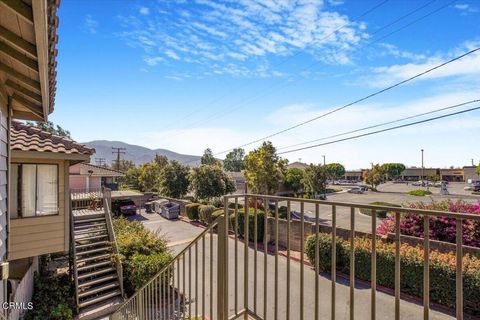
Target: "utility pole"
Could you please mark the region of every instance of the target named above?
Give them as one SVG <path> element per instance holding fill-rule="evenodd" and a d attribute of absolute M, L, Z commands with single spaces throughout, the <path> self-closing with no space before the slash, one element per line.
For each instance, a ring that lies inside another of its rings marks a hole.
<path fill-rule="evenodd" d="M 422 175 L 421 182 L 422 180 L 422 184 L 423 186 L 425 182 L 424 179 L 425 176 L 424 171 L 424 149 L 421 149 L 421 155 L 422 171 Z M 427 191 L 428 189 L 428 181 L 426 185 L 427 187 Z"/>
<path fill-rule="evenodd" d="M 96 165 L 101 166 L 105 166 L 106 162 L 106 159 L 104 158 L 95 158 Z"/>
<path fill-rule="evenodd" d="M 326 157 L 325 155 L 322 155 L 323 159 L 323 163 L 324 167 L 326 164 L 326 159 L 325 161 Z"/>
<path fill-rule="evenodd" d="M 120 155 L 125 153 L 126 148 L 112 147 L 112 154 L 116 154 L 117 159 L 116 162 L 116 167 L 117 171 L 120 171 Z"/>
<path fill-rule="evenodd" d="M 473 166 L 475 166 L 473 157 L 471 160 L 472 167 Z"/>

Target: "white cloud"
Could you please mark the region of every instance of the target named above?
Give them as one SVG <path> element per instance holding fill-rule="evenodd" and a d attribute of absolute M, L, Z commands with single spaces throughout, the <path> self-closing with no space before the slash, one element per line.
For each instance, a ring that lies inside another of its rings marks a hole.
<path fill-rule="evenodd" d="M 196 0 L 196 6 L 189 3 L 179 3 L 159 2 L 155 8 L 156 16 L 142 14 L 142 8 L 139 14 L 120 18 L 125 31 L 120 34 L 131 45 L 141 47 L 148 56 L 156 56 L 161 51 L 167 58 L 179 57 L 183 62 L 195 63 L 201 73 L 214 73 L 225 72 L 223 69 L 232 65 L 238 70 L 248 67 L 249 71 L 240 74 L 250 76 L 255 75 L 259 65 L 265 65 L 271 56 L 289 56 L 301 50 L 318 60 L 332 64 L 351 64 L 351 55 L 362 40 L 368 37 L 365 30 L 365 24 L 361 22 L 352 22 L 349 17 L 325 7 L 323 1 L 294 0 L 276 1 L 258 1 L 250 0 L 226 1 Z M 262 76 L 279 76 L 275 70 L 262 70 Z M 211 70 L 212 62 L 216 62 L 218 68 Z"/>
<path fill-rule="evenodd" d="M 462 14 L 475 13 L 479 11 L 479 9 L 468 4 L 464 3 L 461 3 L 454 5 L 454 8 L 460 11 Z"/>
<path fill-rule="evenodd" d="M 92 16 L 93 15 L 87 14 L 84 20 L 83 27 L 86 31 L 92 34 L 96 34 L 99 24 Z"/>
<path fill-rule="evenodd" d="M 140 7 L 139 12 L 140 14 L 145 15 L 149 15 L 150 13 L 150 9 L 147 7 Z"/>
<path fill-rule="evenodd" d="M 381 87 L 392 84 L 410 77 L 441 64 L 457 56 L 480 46 L 480 41 L 470 41 L 463 44 L 450 52 L 437 54 L 426 58 L 424 62 L 418 63 L 411 62 L 404 64 L 399 64 L 388 66 L 384 66 L 373 68 L 374 75 L 362 79 L 362 83 L 366 82 L 370 85 L 376 87 Z M 475 76 L 480 76 L 480 52 L 473 53 L 425 75 L 417 80 L 437 79 L 450 77 Z"/>

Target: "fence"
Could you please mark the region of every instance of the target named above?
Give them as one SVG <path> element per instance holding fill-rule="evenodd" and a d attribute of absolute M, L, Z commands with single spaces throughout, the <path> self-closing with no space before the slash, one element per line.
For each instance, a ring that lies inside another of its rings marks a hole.
<path fill-rule="evenodd" d="M 462 237 L 462 220 L 480 221 L 479 215 L 406 208 L 379 206 L 257 195 L 234 195 L 225 197 L 225 209 L 230 204 L 234 209 L 228 210 L 173 259 L 171 263 L 138 291 L 112 315 L 111 319 L 195 319 L 217 319 L 221 320 L 241 318 L 268 319 L 398 319 L 405 317 L 418 319 L 449 318 L 449 314 L 431 309 L 430 294 L 429 229 L 425 228 L 423 243 L 423 278 L 418 285 L 423 286 L 423 306 L 401 299 L 401 255 L 400 218 L 404 213 L 423 215 L 424 225 L 428 226 L 430 219 L 440 216 L 456 219 L 455 276 L 455 317 L 462 320 L 464 316 L 464 299 L 462 265 L 463 254 Z M 337 254 L 331 254 L 330 261 L 321 261 L 319 244 L 320 228 L 315 228 L 315 254 L 314 265 L 310 267 L 305 262 L 305 241 L 299 241 L 300 251 L 295 253 L 291 248 L 292 218 L 287 214 L 285 255 L 280 255 L 279 238 L 279 207 L 281 203 L 286 204 L 289 213 L 293 208 L 300 213 L 299 238 L 305 239 L 305 211 L 312 211 L 316 225 L 320 222 L 320 207 L 329 207 L 331 223 L 331 253 L 337 253 L 337 218 L 349 218 L 350 228 L 349 274 L 342 280 L 337 277 Z M 394 258 L 394 294 L 390 295 L 377 291 L 377 224 L 376 213 L 379 209 L 389 211 L 395 215 Z M 356 213 L 361 207 L 372 210 L 371 227 L 370 286 L 359 285 L 355 278 L 355 262 Z M 320 275 L 320 265 L 331 264 L 330 276 Z M 267 207 L 273 212 L 273 220 L 262 213 Z M 274 238 L 266 236 L 272 223 L 274 230 Z M 246 206 L 240 211 L 239 204 Z"/>
<path fill-rule="evenodd" d="M 34 272 L 36 268 L 36 261 L 30 265 L 30 266 L 15 290 L 12 302 L 17 303 L 22 303 L 24 308 L 11 308 L 8 313 L 8 320 L 17 320 L 22 318 L 27 311 L 27 303 L 31 302 L 32 297 L 33 293 L 34 281 Z"/>

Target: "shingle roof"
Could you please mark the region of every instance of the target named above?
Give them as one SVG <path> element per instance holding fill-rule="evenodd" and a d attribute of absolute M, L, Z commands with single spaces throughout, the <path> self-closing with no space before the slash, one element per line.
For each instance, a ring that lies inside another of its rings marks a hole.
<path fill-rule="evenodd" d="M 29 151 L 48 152 L 70 154 L 82 154 L 91 155 L 95 153 L 95 149 L 86 146 L 78 143 L 70 139 L 49 133 L 37 128 L 16 121 L 12 121 L 11 130 L 11 150 Z"/>
<path fill-rule="evenodd" d="M 122 177 L 125 175 L 122 172 L 108 168 L 103 167 L 94 165 L 93 164 L 81 163 L 80 166 L 80 174 L 83 175 L 87 175 L 105 177 Z"/>
<path fill-rule="evenodd" d="M 56 59 L 58 52 L 56 46 L 58 42 L 58 38 L 57 31 L 59 23 L 59 19 L 57 15 L 57 10 L 60 4 L 60 0 L 49 0 L 47 5 L 48 33 L 48 71 L 49 77 L 48 81 L 50 100 L 50 104 L 48 107 L 49 113 L 53 112 L 55 100 L 56 90 L 56 83 L 57 85 L 56 77 L 57 73 L 56 69 L 57 65 L 57 61 Z"/>

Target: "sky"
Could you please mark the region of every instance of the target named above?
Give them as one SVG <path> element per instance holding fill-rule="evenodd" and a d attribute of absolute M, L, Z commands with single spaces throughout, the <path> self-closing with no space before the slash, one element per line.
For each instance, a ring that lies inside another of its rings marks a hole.
<path fill-rule="evenodd" d="M 76 141 L 112 140 L 200 156 L 207 147 L 218 153 L 243 145 L 335 109 L 416 74 L 480 46 L 480 0 L 373 0 L 369 1 L 339 0 L 260 0 L 94 1 L 64 0 L 60 7 L 59 45 L 56 106 L 50 120 L 69 130 Z M 368 168 L 371 163 L 401 162 L 409 166 L 420 166 L 423 148 L 426 167 L 464 166 L 479 162 L 480 109 L 469 113 L 420 125 L 282 155 L 290 161 L 317 162 L 340 162 L 348 169 Z M 269 139 L 281 152 L 291 150 L 291 145 L 322 138 L 480 98 L 480 56 L 477 52 L 408 83 Z M 435 114 L 440 115 L 480 105 L 478 103 Z M 245 147 L 247 152 L 259 146 L 260 142 Z"/>

